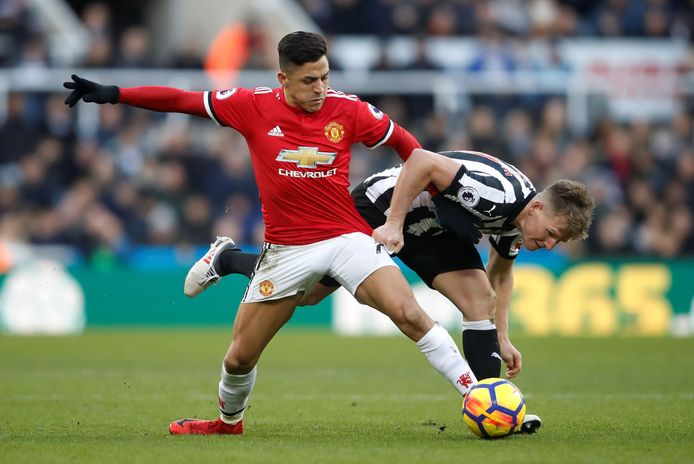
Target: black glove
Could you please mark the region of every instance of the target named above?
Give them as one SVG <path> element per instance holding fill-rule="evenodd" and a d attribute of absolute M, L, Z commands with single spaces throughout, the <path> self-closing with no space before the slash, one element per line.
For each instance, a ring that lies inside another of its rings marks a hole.
<path fill-rule="evenodd" d="M 477 244 L 483 235 L 478 229 L 473 220 L 470 213 L 466 211 L 464 207 L 440 194 L 431 197 L 436 208 L 436 214 L 442 226 L 452 233 L 463 242 Z"/>
<path fill-rule="evenodd" d="M 119 98 L 119 87 L 114 85 L 102 85 L 88 80 L 73 74 L 71 77 L 73 82 L 68 81 L 63 83 L 64 87 L 73 91 L 65 98 L 65 103 L 70 107 L 74 107 L 80 99 L 86 102 L 92 102 L 101 104 L 106 103 L 118 104 Z"/>

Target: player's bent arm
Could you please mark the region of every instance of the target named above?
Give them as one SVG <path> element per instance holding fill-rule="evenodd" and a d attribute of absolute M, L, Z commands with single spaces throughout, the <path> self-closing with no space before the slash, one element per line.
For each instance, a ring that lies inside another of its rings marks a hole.
<path fill-rule="evenodd" d="M 450 186 L 460 166 L 459 164 L 449 158 L 421 148 L 413 149 L 411 155 L 405 163 L 398 177 L 391 201 L 388 217 L 389 222 L 402 226 L 405 217 L 413 200 L 430 184 L 440 191 Z"/>
<path fill-rule="evenodd" d="M 385 245 L 389 253 L 398 253 L 404 245 L 403 227 L 406 215 L 413 200 L 431 184 L 438 189 L 442 190 L 451 184 L 460 167 L 455 161 L 443 156 L 417 147 L 412 153 L 401 170 L 396 183 L 386 221 L 383 225 L 375 229 L 372 235 L 374 240 Z"/>

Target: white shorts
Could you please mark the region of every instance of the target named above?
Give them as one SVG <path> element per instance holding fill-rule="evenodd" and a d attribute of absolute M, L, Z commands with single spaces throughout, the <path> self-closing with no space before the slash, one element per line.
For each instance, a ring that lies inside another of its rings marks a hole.
<path fill-rule="evenodd" d="M 396 266 L 383 245 L 377 243 L 369 236 L 359 232 L 355 232 L 308 245 L 285 245 L 265 244 L 257 260 L 255 270 L 242 301 L 248 303 L 278 299 L 294 295 L 301 291 L 306 292 L 325 275 L 332 276 L 353 295 L 359 286 L 368 276 L 381 267 Z"/>

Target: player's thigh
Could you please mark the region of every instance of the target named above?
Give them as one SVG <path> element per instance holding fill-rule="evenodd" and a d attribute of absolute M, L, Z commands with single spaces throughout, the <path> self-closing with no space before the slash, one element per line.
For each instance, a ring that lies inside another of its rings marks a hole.
<path fill-rule="evenodd" d="M 234 321 L 233 338 L 225 360 L 229 364 L 241 368 L 245 367 L 252 368 L 256 363 L 265 347 L 284 324 L 291 318 L 297 305 L 303 294 L 298 294 L 289 297 L 262 302 L 248 303 L 241 303 L 239 307 Z"/>
<path fill-rule="evenodd" d="M 475 321 L 493 318 L 495 309 L 495 295 L 485 271 L 480 269 L 464 269 L 446 272 L 438 275 L 433 280 L 432 287 L 448 298 L 462 313 L 466 321 Z"/>
<path fill-rule="evenodd" d="M 374 308 L 389 317 L 404 334 L 414 340 L 419 340 L 433 326 L 434 322 L 422 309 L 417 302 L 408 283 L 398 268 L 390 266 L 380 268 L 367 277 L 356 290 L 355 295 L 358 301 Z"/>
<path fill-rule="evenodd" d="M 316 283 L 302 299 L 299 304 L 301 306 L 312 306 L 318 304 L 328 296 L 341 287 L 337 282 L 335 286 L 329 286 L 325 285 L 321 282 Z"/>
<path fill-rule="evenodd" d="M 453 271 L 466 270 L 480 270 L 484 272 L 482 260 L 474 244 L 462 242 L 447 231 L 434 237 L 423 237 L 405 236 L 405 245 L 398 255 L 402 262 L 415 272 L 430 288 L 434 288 L 433 282 L 437 276 Z"/>
<path fill-rule="evenodd" d="M 359 232 L 341 235 L 336 245 L 334 258 L 330 265 L 329 276 L 333 278 L 348 291 L 355 296 L 357 289 L 367 277 L 376 271 L 384 267 L 392 267 L 398 269 L 395 263 L 387 252 L 384 246 L 374 241 L 372 237 Z"/>
<path fill-rule="evenodd" d="M 314 284 L 327 272 L 335 254 L 335 238 L 308 245 L 283 245 L 265 244 L 258 258 L 254 272 L 248 285 L 242 301 L 246 303 L 264 302 L 293 296 L 299 293 L 307 293 Z"/>

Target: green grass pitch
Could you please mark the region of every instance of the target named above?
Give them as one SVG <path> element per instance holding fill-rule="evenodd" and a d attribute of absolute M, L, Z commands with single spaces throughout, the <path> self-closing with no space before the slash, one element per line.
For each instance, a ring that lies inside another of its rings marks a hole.
<path fill-rule="evenodd" d="M 341 338 L 324 331 L 283 330 L 268 347 L 259 366 L 258 380 L 245 421 L 245 435 L 237 437 L 169 436 L 168 422 L 182 417 L 216 417 L 216 392 L 221 362 L 231 331 L 218 329 L 130 329 L 92 330 L 79 337 L 0 337 L 0 463 L 48 462 L 83 463 L 316 463 L 497 463 L 676 463 L 694 462 L 694 339 L 644 338 L 514 338 L 514 342 L 524 355 L 524 371 L 515 381 L 526 396 L 529 411 L 540 414 L 545 422 L 539 434 L 487 441 L 476 438 L 464 425 L 460 412 L 461 400 L 445 379 L 431 369 L 413 345 L 403 337 Z"/>

